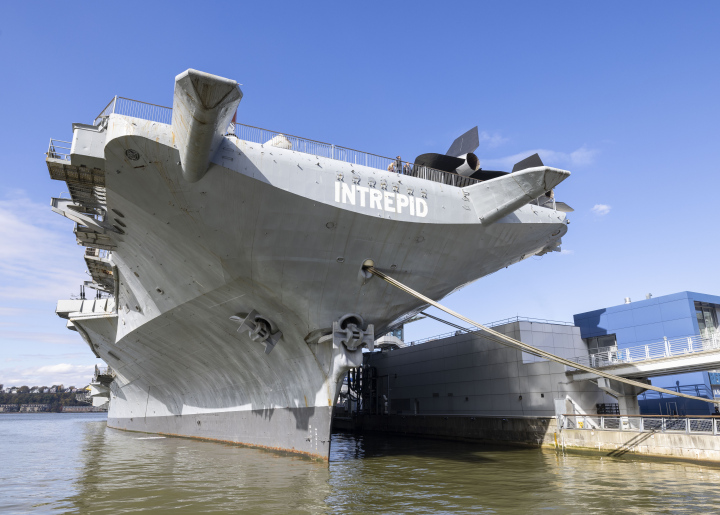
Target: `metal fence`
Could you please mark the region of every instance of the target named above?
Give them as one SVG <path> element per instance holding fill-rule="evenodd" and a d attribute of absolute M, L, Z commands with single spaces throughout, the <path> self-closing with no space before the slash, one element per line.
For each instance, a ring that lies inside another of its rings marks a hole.
<path fill-rule="evenodd" d="M 584 356 L 576 357 L 571 360 L 575 362 L 597 368 L 624 363 L 633 363 L 662 358 L 680 356 L 700 352 L 720 349 L 720 337 L 717 332 L 709 335 L 696 335 L 673 339 L 665 339 L 660 342 L 621 349 L 614 347 Z"/>
<path fill-rule="evenodd" d="M 595 430 L 600 431 L 604 430 L 646 432 L 701 434 L 716 435 L 720 434 L 720 417 L 706 416 L 702 417 L 668 417 L 648 415 L 630 415 L 626 416 L 616 415 L 592 415 L 564 414 L 558 416 L 561 429 Z"/>
<path fill-rule="evenodd" d="M 563 321 L 558 321 L 517 316 L 483 324 L 487 327 L 495 327 L 511 323 L 524 321 L 534 323 L 540 323 L 557 325 L 572 326 L 575 324 Z M 482 330 L 473 327 L 471 328 L 466 328 L 441 334 L 410 342 L 406 344 L 411 346 L 467 333 L 482 333 Z"/>
<path fill-rule="evenodd" d="M 235 124 L 234 133 L 239 139 L 256 143 L 268 145 L 350 163 L 388 171 L 401 175 L 408 175 L 431 181 L 458 187 L 465 187 L 480 182 L 475 179 L 395 159 L 332 144 L 308 139 L 243 124 Z"/>
<path fill-rule="evenodd" d="M 688 385 L 668 386 L 663 388 L 669 390 L 696 396 L 698 397 L 713 398 L 712 390 L 704 384 L 695 384 L 693 385 Z M 648 390 L 638 395 L 638 400 L 670 399 L 675 399 L 675 396 L 651 390 Z"/>
<path fill-rule="evenodd" d="M 126 98 L 115 96 L 93 121 L 94 126 L 100 124 L 103 120 L 111 114 L 117 114 L 125 116 L 134 117 L 146 120 L 154 121 L 165 124 L 171 124 L 172 120 L 172 108 Z"/>
<path fill-rule="evenodd" d="M 399 175 L 408 175 L 431 181 L 458 187 L 464 187 L 481 182 L 475 179 L 419 165 L 349 148 L 247 125 L 235 123 L 233 128 L 235 137 L 245 141 L 282 148 L 345 162 L 393 172 Z M 111 114 L 118 114 L 168 124 L 172 123 L 172 108 L 115 96 L 94 119 L 93 124 L 98 125 Z"/>
<path fill-rule="evenodd" d="M 95 382 L 97 382 L 100 377 L 103 376 L 115 376 L 114 372 L 110 366 L 104 367 L 100 367 L 96 365 L 93 380 Z"/>
<path fill-rule="evenodd" d="M 88 256 L 97 257 L 103 259 L 109 259 L 113 253 L 111 251 L 92 247 L 87 247 L 84 255 Z"/>
<path fill-rule="evenodd" d="M 71 147 L 72 143 L 67 141 L 59 140 L 51 138 L 46 156 L 51 159 L 57 159 L 61 160 L 70 161 Z"/>

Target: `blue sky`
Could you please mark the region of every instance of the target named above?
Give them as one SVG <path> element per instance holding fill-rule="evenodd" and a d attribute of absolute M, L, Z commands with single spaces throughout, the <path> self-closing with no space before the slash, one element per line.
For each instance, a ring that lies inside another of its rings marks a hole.
<path fill-rule="evenodd" d="M 86 384 L 96 361 L 84 342 L 54 315 L 55 300 L 74 294 L 85 276 L 82 249 L 73 242 L 72 223 L 50 212 L 49 199 L 65 190 L 64 183 L 50 180 L 43 156 L 49 138 L 70 139 L 72 122 L 90 122 L 114 94 L 170 106 L 175 75 L 190 67 L 238 80 L 245 94 L 238 113 L 239 122 L 408 160 L 424 152 L 445 152 L 455 137 L 478 124 L 482 141 L 477 153 L 486 169 L 509 169 L 515 161 L 538 150 L 545 163 L 574 172 L 556 191 L 557 197 L 575 208 L 562 253 L 533 258 L 476 282 L 447 299 L 448 306 L 484 323 L 515 315 L 571 321 L 572 314 L 621 303 L 624 296 L 637 299 L 688 290 L 720 295 L 720 280 L 714 266 L 720 249 L 718 234 L 720 82 L 720 4 L 716 2 L 541 2 L 270 2 L 254 4 L 211 2 L 92 2 L 5 2 L 0 19 L 0 138 L 3 161 L 0 185 L 0 384 Z M 407 326 L 409 340 L 447 331 L 439 322 L 422 321 Z"/>

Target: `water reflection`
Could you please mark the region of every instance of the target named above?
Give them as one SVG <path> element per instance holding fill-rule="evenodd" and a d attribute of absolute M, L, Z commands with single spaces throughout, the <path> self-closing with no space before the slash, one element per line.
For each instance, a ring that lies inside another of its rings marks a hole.
<path fill-rule="evenodd" d="M 558 454 L 537 449 L 501 448 L 446 441 L 373 435 L 359 436 L 334 434 L 330 465 L 236 446 L 177 438 L 154 438 L 150 435 L 108 429 L 103 419 L 94 415 L 0 415 L 0 456 L 4 457 L 0 475 L 0 511 L 7 513 L 119 513 L 142 512 L 183 514 L 213 512 L 244 513 L 535 513 L 542 510 L 554 513 L 716 513 L 720 468 L 690 463 L 640 460 L 631 456 L 609 457 Z"/>
<path fill-rule="evenodd" d="M 564 455 L 545 450 L 520 448 L 500 448 L 464 443 L 406 438 L 373 436 L 360 438 L 334 434 L 330 481 L 334 491 L 326 502 L 337 511 L 352 513 L 361 508 L 368 512 L 445 513 L 535 513 L 542 510 L 554 513 L 718 513 L 717 499 L 720 469 L 691 463 L 640 460 L 633 457 L 611 458 L 594 455 Z"/>
<path fill-rule="evenodd" d="M 277 513 L 298 512 L 318 513 L 325 509 L 323 500 L 330 494 L 329 473 L 326 464 L 236 446 L 177 438 L 152 438 L 148 435 L 118 431 L 96 425 L 87 431 L 84 459 L 87 465 L 77 483 L 77 494 L 70 498 L 79 513 L 115 513 L 143 511 L 183 513 L 212 512 L 256 512 Z"/>

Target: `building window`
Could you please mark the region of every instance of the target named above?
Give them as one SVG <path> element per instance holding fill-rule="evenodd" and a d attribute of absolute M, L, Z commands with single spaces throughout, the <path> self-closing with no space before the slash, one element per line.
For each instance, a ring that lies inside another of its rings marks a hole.
<path fill-rule="evenodd" d="M 696 315 L 699 328 L 701 335 L 707 337 L 716 332 L 718 328 L 717 306 L 713 304 L 699 302 L 695 302 Z"/>
<path fill-rule="evenodd" d="M 585 339 L 588 346 L 588 350 L 590 354 L 593 354 L 617 349 L 617 343 L 615 334 L 609 334 Z"/>
<path fill-rule="evenodd" d="M 402 341 L 404 341 L 404 326 L 402 325 L 392 330 L 389 334 L 396 337 Z"/>

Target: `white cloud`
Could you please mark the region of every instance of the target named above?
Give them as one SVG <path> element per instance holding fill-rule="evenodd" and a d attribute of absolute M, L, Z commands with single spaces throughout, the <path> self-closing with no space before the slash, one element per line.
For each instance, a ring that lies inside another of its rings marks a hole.
<path fill-rule="evenodd" d="M 52 332 L 20 331 L 0 330 L 0 341 L 6 342 L 19 341 L 29 341 L 34 343 L 38 343 L 84 345 L 89 349 L 80 335 L 76 332 L 68 330 L 64 327 L 65 321 L 57 317 L 58 328 L 63 331 Z"/>
<path fill-rule="evenodd" d="M 603 204 L 596 204 L 592 209 L 593 213 L 599 216 L 603 216 L 608 214 L 611 210 L 611 206 Z"/>
<path fill-rule="evenodd" d="M 508 138 L 503 138 L 500 134 L 496 132 L 490 133 L 486 131 L 479 132 L 479 139 L 480 143 L 485 145 L 490 148 L 494 148 L 508 141 Z"/>
<path fill-rule="evenodd" d="M 3 243 L 0 247 L 0 302 L 3 302 L 1 316 L 12 316 L 11 310 L 16 308 L 15 302 L 22 299 L 31 300 L 42 300 L 68 298 L 87 277 L 83 273 L 84 268 L 82 247 L 77 246 L 71 225 L 67 220 L 52 212 L 49 207 L 32 201 L 19 190 L 0 200 L 0 239 Z"/>
<path fill-rule="evenodd" d="M 510 171 L 514 164 L 537 152 L 545 165 L 559 167 L 564 166 L 571 167 L 584 166 L 594 163 L 595 157 L 599 154 L 599 150 L 589 148 L 583 144 L 583 146 L 569 153 L 543 149 L 528 150 L 509 156 L 501 158 L 483 160 L 482 167 L 486 169 L 497 169 Z"/>
<path fill-rule="evenodd" d="M 49 386 L 55 384 L 62 384 L 66 386 L 86 386 L 92 378 L 94 371 L 94 365 L 90 364 L 84 365 L 77 365 L 65 363 L 58 363 L 58 364 L 27 368 L 18 368 L 4 369 L 0 370 L 0 382 L 6 386 Z"/>
<path fill-rule="evenodd" d="M 20 368 L 0 369 L 0 384 L 50 384 L 54 382 L 72 383 L 89 382 L 88 366 L 81 363 L 94 362 L 95 358 L 79 334 L 66 330 L 65 321 L 55 316 L 54 307 L 57 300 L 69 297 L 87 277 L 83 260 L 83 248 L 76 244 L 71 222 L 52 212 L 47 204 L 32 201 L 21 191 L 15 190 L 0 197 L 0 301 L 0 353 L 3 363 L 12 363 Z M 74 368 L 49 369 L 40 367 L 54 361 L 62 361 Z M 21 355 L 31 350 L 42 353 L 38 358 L 25 358 Z M 61 357 L 69 351 L 78 354 L 77 358 Z M 32 370 L 26 366 L 37 366 Z"/>
<path fill-rule="evenodd" d="M 18 308 L 6 307 L 0 306 L 0 316 L 15 317 L 30 313 L 31 311 L 27 309 L 22 308 Z"/>
<path fill-rule="evenodd" d="M 574 252 L 573 250 L 565 249 L 561 249 L 561 254 L 566 255 L 574 254 Z"/>

